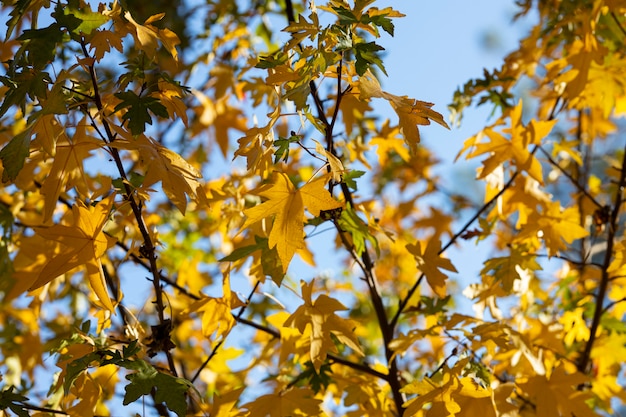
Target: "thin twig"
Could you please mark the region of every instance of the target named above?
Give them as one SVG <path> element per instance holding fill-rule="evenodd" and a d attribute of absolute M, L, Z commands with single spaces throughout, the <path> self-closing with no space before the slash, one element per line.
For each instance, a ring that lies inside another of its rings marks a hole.
<path fill-rule="evenodd" d="M 215 346 L 210 354 L 207 358 L 199 368 L 194 375 L 190 380 L 193 383 L 200 375 L 203 369 L 208 365 L 211 360 L 217 353 L 218 349 L 222 346 L 226 339 L 225 335 Z M 246 309 L 249 304 L 249 302 L 260 285 L 260 281 L 257 280 L 255 284 L 251 290 L 248 296 L 245 304 L 240 308 L 238 312 L 234 317 L 237 322 L 242 316 Z"/>
<path fill-rule="evenodd" d="M 502 196 L 507 189 L 511 186 L 518 175 L 520 171 L 515 171 L 509 180 L 496 195 L 495 195 L 479 209 L 441 249 L 437 254 L 441 254 L 456 242 L 460 237 L 495 201 Z M 410 299 L 422 282 L 425 275 L 422 273 L 404 298 L 400 301 L 398 309 L 392 319 L 390 324 L 393 328 L 397 325 L 399 318 L 406 307 Z"/>
<path fill-rule="evenodd" d="M 604 206 L 601 204 L 580 184 L 554 160 L 548 152 L 540 145 L 538 145 L 539 149 L 553 166 L 559 170 L 562 174 L 566 176 L 577 189 L 580 192 L 584 195 L 596 206 L 601 210 Z"/>

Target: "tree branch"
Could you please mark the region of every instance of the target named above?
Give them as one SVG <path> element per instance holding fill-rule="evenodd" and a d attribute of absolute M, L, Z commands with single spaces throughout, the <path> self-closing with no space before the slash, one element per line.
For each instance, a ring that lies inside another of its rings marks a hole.
<path fill-rule="evenodd" d="M 143 239 L 143 252 L 148 260 L 152 277 L 151 281 L 155 290 L 155 304 L 159 320 L 158 327 L 163 334 L 159 335 L 160 338 L 167 337 L 167 341 L 160 340 L 155 341 L 162 349 L 166 356 L 171 374 L 177 376 L 176 367 L 169 349 L 171 320 L 166 320 L 164 312 L 165 308 L 163 300 L 163 291 L 156 261 L 156 250 L 148 229 L 144 221 L 139 203 L 135 199 L 131 188 L 127 182 L 127 176 L 120 156 L 118 151 L 115 147 L 107 146 L 113 158 L 120 175 L 124 180 L 125 193 L 125 197 L 129 203 L 137 224 L 137 226 Z M 114 141 L 116 136 L 113 133 L 108 122 L 104 116 L 103 111 L 104 107 L 100 96 L 96 73 L 93 65 L 88 65 L 89 74 L 94 91 L 93 98 L 97 109 L 101 116 L 101 122 L 107 135 L 103 140 L 108 146 Z M 84 39 L 81 39 L 81 47 L 85 57 L 90 58 Z"/>
<path fill-rule="evenodd" d="M 584 374 L 588 372 L 592 349 L 596 339 L 604 309 L 603 305 L 607 292 L 610 279 L 608 269 L 611 263 L 613 256 L 613 249 L 619 225 L 618 220 L 622 205 L 624 188 L 626 185 L 626 146 L 625 146 L 618 186 L 616 190 L 609 223 L 607 230 L 607 245 L 603 263 L 599 287 L 596 296 L 593 319 L 590 328 L 590 334 L 589 339 L 585 345 L 583 353 L 578 362 L 577 369 Z"/>

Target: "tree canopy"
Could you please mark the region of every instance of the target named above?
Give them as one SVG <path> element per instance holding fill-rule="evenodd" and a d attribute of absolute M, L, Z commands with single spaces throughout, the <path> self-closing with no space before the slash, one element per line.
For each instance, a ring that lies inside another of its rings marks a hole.
<path fill-rule="evenodd" d="M 626 2 L 617 0 L 517 0 L 517 18 L 533 15 L 534 25 L 501 65 L 462 85 L 446 105 L 386 90 L 385 46 L 403 12 L 371 0 L 266 1 L 13 0 L 1 2 L 6 29 L 0 52 L 0 156 L 3 187 L 0 191 L 0 410 L 8 415 L 285 416 L 497 416 L 582 417 L 614 414 L 626 399 L 624 388 L 626 348 L 626 243 L 625 228 Z M 453 186 L 435 172 L 441 161 L 420 139 L 423 134 L 444 140 L 470 106 L 485 106 L 492 114 L 483 127 L 462 144 L 449 143 L 458 165 L 476 167 L 475 193 Z M 469 276 L 461 260 L 447 256 L 449 247 L 480 246 L 484 264 L 478 276 Z M 375 110 L 383 105 L 390 109 L 390 119 Z M 473 310 L 461 308 L 462 298 L 470 300 Z"/>

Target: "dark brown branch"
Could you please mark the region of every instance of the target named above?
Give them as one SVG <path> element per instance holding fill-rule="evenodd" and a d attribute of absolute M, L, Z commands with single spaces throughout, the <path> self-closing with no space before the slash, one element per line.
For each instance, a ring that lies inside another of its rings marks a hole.
<path fill-rule="evenodd" d="M 591 357 L 591 351 L 596 340 L 602 316 L 605 310 L 603 306 L 608 289 L 610 278 L 608 270 L 613 257 L 613 249 L 619 225 L 618 220 L 621 209 L 623 198 L 624 188 L 626 184 L 626 147 L 625 147 L 618 186 L 616 190 L 609 223 L 607 230 L 607 245 L 603 263 L 601 277 L 595 303 L 593 319 L 590 328 L 590 335 L 583 352 L 578 362 L 577 370 L 587 374 Z"/>
<path fill-rule="evenodd" d="M 60 410 L 56 410 L 48 408 L 40 407 L 36 406 L 26 403 L 20 403 L 20 404 L 24 409 L 46 413 L 64 415 L 70 415 L 70 414 Z"/>

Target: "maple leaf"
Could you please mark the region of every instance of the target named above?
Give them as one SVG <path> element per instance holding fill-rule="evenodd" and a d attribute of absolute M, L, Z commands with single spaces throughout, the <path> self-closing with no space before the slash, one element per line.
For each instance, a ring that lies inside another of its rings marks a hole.
<path fill-rule="evenodd" d="M 151 16 L 141 25 L 134 20 L 130 12 L 125 12 L 124 16 L 134 30 L 131 32 L 135 39 L 138 48 L 143 50 L 148 56 L 152 57 L 156 56 L 156 51 L 158 47 L 158 41 L 159 39 L 165 48 L 175 60 L 178 60 L 178 53 L 175 47 L 181 42 L 175 33 L 168 29 L 160 29 L 150 24 L 163 18 L 165 14 L 161 13 Z"/>
<path fill-rule="evenodd" d="M 143 361 L 136 361 L 136 372 L 126 376 L 130 383 L 125 388 L 125 392 L 123 404 L 127 405 L 135 401 L 143 395 L 154 393 L 154 400 L 158 403 L 164 402 L 170 410 L 174 411 L 178 417 L 185 417 L 187 409 L 187 398 L 186 394 L 193 385 L 190 381 L 159 372 L 155 368 Z"/>
<path fill-rule="evenodd" d="M 283 417 L 292 416 L 303 417 L 325 415 L 320 408 L 322 401 L 314 398 L 314 393 L 311 389 L 305 388 L 289 388 L 289 389 L 276 393 L 264 395 L 259 397 L 253 401 L 240 406 L 248 411 L 247 417 Z"/>
<path fill-rule="evenodd" d="M 527 126 L 522 123 L 522 113 L 523 105 L 521 99 L 517 106 L 511 110 L 510 115 L 511 127 L 503 130 L 507 137 L 495 131 L 491 127 L 482 131 L 490 142 L 474 144 L 480 136 L 475 137 L 466 144 L 465 148 L 475 144 L 475 149 L 467 155 L 467 159 L 480 155 L 489 154 L 488 158 L 483 161 L 483 167 L 478 178 L 484 178 L 501 165 L 511 161 L 521 170 L 526 171 L 535 180 L 543 185 L 543 177 L 540 163 L 528 148 L 533 144 L 539 144 L 543 138 L 549 134 L 557 120 L 543 121 L 531 120 Z"/>
<path fill-rule="evenodd" d="M 587 400 L 591 398 L 590 392 L 581 391 L 578 387 L 588 381 L 589 377 L 580 373 L 568 373 L 564 364 L 560 363 L 552 372 L 550 376 L 542 375 L 536 375 L 525 378 L 521 378 L 517 384 L 522 394 L 536 405 L 536 416 L 567 416 L 574 415 L 584 417 L 595 417 L 599 415 L 595 413 L 588 407 Z"/>
<path fill-rule="evenodd" d="M 85 266 L 88 279 L 90 286 L 104 307 L 112 311 L 114 308 L 107 291 L 105 279 L 100 258 L 116 243 L 116 239 L 103 233 L 103 228 L 109 216 L 113 204 L 114 194 L 94 206 L 87 207 L 80 201 L 72 206 L 73 220 L 73 226 L 61 225 L 56 225 L 49 228 L 37 228 L 35 233 L 46 239 L 59 242 L 62 247 L 61 251 L 53 258 L 48 261 L 39 274 L 38 279 L 29 287 L 31 291 L 44 285 L 56 278 L 79 266 Z"/>
<path fill-rule="evenodd" d="M 108 30 L 97 30 L 92 35 L 89 44 L 90 48 L 93 52 L 96 62 L 99 62 L 104 57 L 106 53 L 110 52 L 112 46 L 114 48 L 119 52 L 123 52 L 122 38 L 117 34 Z"/>
<path fill-rule="evenodd" d="M 287 271 L 288 266 L 296 251 L 304 247 L 304 212 L 305 208 L 314 216 L 319 216 L 321 210 L 329 210 L 343 207 L 342 203 L 333 199 L 329 192 L 324 188 L 328 180 L 327 176 L 321 177 L 306 184 L 297 190 L 287 175 L 283 173 L 277 173 L 273 184 L 269 186 L 263 186 L 257 191 L 258 195 L 268 199 L 261 204 L 243 211 L 247 218 L 242 228 L 245 228 L 258 221 L 274 215 L 274 222 L 269 235 L 269 249 L 276 248 L 283 267 L 283 272 Z"/>
<path fill-rule="evenodd" d="M 232 293 L 230 286 L 230 272 L 228 269 L 224 274 L 223 289 L 224 297 L 203 297 L 195 302 L 180 314 L 186 314 L 190 312 L 202 312 L 202 330 L 205 337 L 210 338 L 215 333 L 215 340 L 219 340 L 225 338 L 229 333 L 236 323 L 231 310 L 244 305 L 237 296 Z"/>
<path fill-rule="evenodd" d="M 414 244 L 407 244 L 406 247 L 409 252 L 412 253 L 417 261 L 417 267 L 425 275 L 430 287 L 432 288 L 436 295 L 442 298 L 446 296 L 446 286 L 445 281 L 447 276 L 439 270 L 441 268 L 453 272 L 458 272 L 450 260 L 439 256 L 442 247 L 440 239 L 431 239 L 422 253 L 421 244 L 419 241 Z"/>
<path fill-rule="evenodd" d="M 87 186 L 87 180 L 83 165 L 83 162 L 90 157 L 93 150 L 100 148 L 100 142 L 92 138 L 86 136 L 85 127 L 85 123 L 79 123 L 73 139 L 63 135 L 62 140 L 56 143 L 55 147 L 56 151 L 51 169 L 49 174 L 44 181 L 41 188 L 41 192 L 44 196 L 44 221 L 51 218 L 57 203 L 60 194 L 75 184 L 85 195 L 88 189 Z"/>
<path fill-rule="evenodd" d="M 148 187 L 161 181 L 164 192 L 176 207 L 184 214 L 187 206 L 187 195 L 201 205 L 209 205 L 206 193 L 198 179 L 202 178 L 202 174 L 178 154 L 160 144 L 153 139 L 141 134 L 135 138 L 128 138 L 128 133 L 121 128 L 116 126 L 111 127 L 125 139 L 116 139 L 112 145 L 118 148 L 130 150 L 136 150 L 141 159 L 147 166 L 147 171 L 142 187 Z"/>
<path fill-rule="evenodd" d="M 523 225 L 517 239 L 521 241 L 530 237 L 541 236 L 548 250 L 549 257 L 555 255 L 562 249 L 567 249 L 565 243 L 570 244 L 575 240 L 589 235 L 588 231 L 580 225 L 580 218 L 578 210 L 575 206 L 562 210 L 559 201 L 553 202 L 547 202 L 541 212 L 537 210 L 532 212 L 528 219 L 527 223 Z"/>
<path fill-rule="evenodd" d="M 2 182 L 6 183 L 10 181 L 14 181 L 23 167 L 25 161 L 29 154 L 31 139 L 31 130 L 30 128 L 13 137 L 9 143 L 0 151 L 0 159 L 2 162 L 3 169 L 2 176 Z"/>
<path fill-rule="evenodd" d="M 303 334 L 307 326 L 311 326 L 310 343 L 310 352 L 311 360 L 318 374 L 320 368 L 326 358 L 328 352 L 338 352 L 335 344 L 331 337 L 331 334 L 359 354 L 363 355 L 354 331 L 355 323 L 337 316 L 334 312 L 340 310 L 347 310 L 347 308 L 337 300 L 322 293 L 313 303 L 311 296 L 314 282 L 308 284 L 301 280 L 301 288 L 304 305 L 300 306 L 284 323 L 285 328 L 294 326 Z"/>
<path fill-rule="evenodd" d="M 121 119 L 125 121 L 128 120 L 128 125 L 133 135 L 138 135 L 144 132 L 146 123 L 152 125 L 152 118 L 147 110 L 157 115 L 166 119 L 169 115 L 166 108 L 157 98 L 149 96 L 139 96 L 132 91 L 126 91 L 113 94 L 122 101 L 114 108 L 114 113 L 122 109 L 127 109 Z"/>
<path fill-rule="evenodd" d="M 517 246 L 509 246 L 510 252 L 508 256 L 500 257 L 494 257 L 486 261 L 483 268 L 480 273 L 492 275 L 497 280 L 504 291 L 508 294 L 513 289 L 514 281 L 521 278 L 520 271 L 529 270 L 540 270 L 542 269 L 535 259 L 534 255 L 525 253 L 523 249 Z"/>
<path fill-rule="evenodd" d="M 358 86 L 360 99 L 367 100 L 372 97 L 383 98 L 387 100 L 399 117 L 399 125 L 402 129 L 405 141 L 412 153 L 416 153 L 417 149 L 417 145 L 420 141 L 420 135 L 417 125 L 429 125 L 431 120 L 448 129 L 449 127 L 441 114 L 431 109 L 434 104 L 413 99 L 406 96 L 398 96 L 383 91 L 376 77 L 368 70 L 359 79 Z"/>
<path fill-rule="evenodd" d="M 324 156 L 328 161 L 328 165 L 330 169 L 332 180 L 336 183 L 340 183 L 342 180 L 342 176 L 346 171 L 340 159 L 331 153 L 326 150 L 319 142 L 314 140 L 316 147 L 316 152 Z"/>

